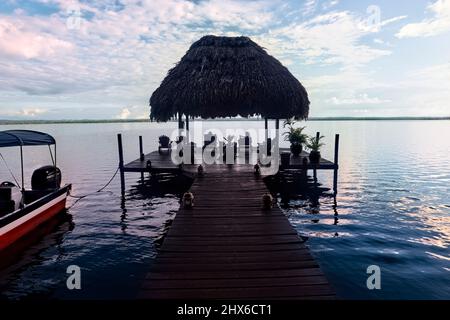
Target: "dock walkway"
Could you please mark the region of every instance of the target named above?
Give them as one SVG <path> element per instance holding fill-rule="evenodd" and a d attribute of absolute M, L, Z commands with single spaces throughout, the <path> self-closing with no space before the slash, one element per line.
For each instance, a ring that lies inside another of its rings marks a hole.
<path fill-rule="evenodd" d="M 286 217 L 277 206 L 270 210 L 262 210 L 262 195 L 268 191 L 261 177 L 254 175 L 252 165 L 214 165 L 205 167 L 204 177 L 197 177 L 190 190 L 195 196 L 195 205 L 193 209 L 180 208 L 153 264 L 143 284 L 139 297 L 145 299 L 334 299 L 335 294 L 319 267 Z"/>

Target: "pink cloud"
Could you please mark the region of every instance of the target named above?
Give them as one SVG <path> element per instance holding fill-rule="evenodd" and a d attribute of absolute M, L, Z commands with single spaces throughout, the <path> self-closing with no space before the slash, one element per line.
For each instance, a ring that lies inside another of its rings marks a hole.
<path fill-rule="evenodd" d="M 38 33 L 27 30 L 23 25 L 18 24 L 14 24 L 5 19 L 0 18 L 0 53 L 9 56 L 18 57 L 27 59 L 38 58 L 43 58 L 55 55 L 56 53 L 72 49 L 72 44 L 66 41 L 61 40 L 49 34 L 43 33 Z"/>

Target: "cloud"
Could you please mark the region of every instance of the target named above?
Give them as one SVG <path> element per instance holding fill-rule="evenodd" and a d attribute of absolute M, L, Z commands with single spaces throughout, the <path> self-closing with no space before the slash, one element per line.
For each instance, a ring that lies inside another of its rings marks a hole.
<path fill-rule="evenodd" d="M 365 105 L 382 104 L 391 102 L 391 100 L 381 99 L 377 97 L 369 97 L 369 95 L 365 93 L 359 95 L 355 97 L 347 97 L 341 98 L 337 97 L 333 97 L 327 100 L 327 102 L 336 105 Z"/>
<path fill-rule="evenodd" d="M 194 41 L 206 34 L 227 35 L 248 35 L 286 65 L 306 87 L 313 103 L 325 103 L 337 109 L 340 101 L 364 100 L 364 93 L 368 93 L 366 101 L 382 95 L 372 90 L 383 82 L 370 63 L 390 55 L 394 49 L 387 41 L 383 44 L 372 38 L 389 39 L 387 34 L 377 35 L 384 26 L 405 19 L 405 15 L 380 21 L 378 28 L 367 27 L 367 12 L 336 11 L 337 0 L 322 1 L 314 0 L 288 2 L 279 0 L 206 0 L 202 1 L 178 0 L 80 1 L 81 21 L 79 28 L 71 29 L 67 27 L 67 19 L 75 1 L 69 0 L 34 0 L 33 4 L 44 3 L 46 9 L 53 7 L 50 14 L 28 14 L 26 9 L 0 15 L 0 108 L 13 107 L 13 113 L 18 116 L 17 110 L 29 109 L 30 104 L 49 111 L 44 117 L 73 117 L 120 118 L 148 118 L 148 100 L 151 93 Z"/>
<path fill-rule="evenodd" d="M 119 119 L 128 119 L 131 113 L 129 109 L 128 108 L 124 108 L 120 111 L 122 112 L 116 117 Z"/>
<path fill-rule="evenodd" d="M 388 19 L 381 21 L 380 26 L 383 27 L 390 24 L 406 19 L 409 16 L 403 15 L 401 16 L 399 16 Z"/>
<path fill-rule="evenodd" d="M 25 108 L 18 112 L 17 115 L 19 115 L 27 117 L 33 117 L 46 113 L 47 111 L 46 109 L 36 108 Z"/>
<path fill-rule="evenodd" d="M 450 0 L 439 0 L 427 6 L 427 10 L 433 13 L 435 15 L 431 18 L 426 19 L 421 22 L 417 23 L 411 23 L 404 26 L 399 31 L 395 36 L 399 38 L 426 37 L 434 36 L 450 31 Z"/>
<path fill-rule="evenodd" d="M 139 106 L 129 106 L 131 107 L 126 107 L 122 108 L 120 112 L 116 117 L 118 119 L 144 119 L 149 118 L 149 112 L 147 107 Z"/>
<path fill-rule="evenodd" d="M 61 10 L 49 16 L 14 14 L 7 16 L 0 15 L 0 91 L 20 91 L 28 95 L 49 96 L 59 94 L 71 95 L 79 93 L 85 96 L 90 92 L 95 91 L 105 99 L 117 103 L 118 96 L 124 104 L 122 92 L 132 91 L 138 94 L 142 103 L 146 103 L 151 92 L 157 87 L 167 71 L 180 59 L 192 42 L 205 34 L 235 34 L 256 32 L 272 23 L 274 13 L 281 9 L 278 1 L 265 0 L 246 2 L 244 11 L 242 2 L 234 0 L 226 1 L 215 0 L 194 2 L 186 0 L 174 0 L 130 1 L 119 7 L 115 1 L 108 0 L 79 3 L 83 16 L 79 28 L 71 29 L 67 28 L 67 11 L 76 2 L 69 0 L 39 0 L 47 5 L 54 5 Z M 88 12 L 94 15 L 89 17 Z"/>
<path fill-rule="evenodd" d="M 28 59 L 35 58 L 47 58 L 53 56 L 58 53 L 64 53 L 73 48 L 71 43 L 57 38 L 52 35 L 43 32 L 37 33 L 30 30 L 27 30 L 26 25 L 16 21 L 13 23 L 4 18 L 0 18 L 0 54 L 8 56 L 24 58 Z"/>
<path fill-rule="evenodd" d="M 48 110 L 43 108 L 37 107 L 26 107 L 19 110 L 13 108 L 5 109 L 0 112 L 0 116 L 13 117 L 21 117 L 19 118 L 26 117 L 35 117 L 44 114 L 48 112 Z"/>
<path fill-rule="evenodd" d="M 302 14 L 305 16 L 311 15 L 316 11 L 318 4 L 319 1 L 317 0 L 306 0 L 305 4 L 303 6 Z"/>
<path fill-rule="evenodd" d="M 382 39 L 376 38 L 372 41 L 374 41 L 374 43 L 379 44 L 384 44 L 385 43 Z"/>
<path fill-rule="evenodd" d="M 362 43 L 362 39 L 366 36 L 374 32 L 365 27 L 365 18 L 346 11 L 335 12 L 319 15 L 303 23 L 292 23 L 287 26 L 272 30 L 269 35 L 274 38 L 269 45 L 282 54 L 290 54 L 308 64 L 318 64 L 327 65 L 340 64 L 344 66 L 354 66 L 366 64 L 378 58 L 390 55 L 391 51 L 378 49 Z"/>
<path fill-rule="evenodd" d="M 403 91 L 407 97 L 405 105 L 408 107 L 410 112 L 426 116 L 435 115 L 450 116 L 450 107 L 449 103 L 450 99 L 450 91 L 448 86 L 450 79 L 450 62 L 439 64 L 412 71 L 406 75 L 405 79 L 397 84 L 397 89 Z"/>
<path fill-rule="evenodd" d="M 339 0 L 331 0 L 329 1 L 328 1 L 324 3 L 323 2 L 322 8 L 325 10 L 327 10 L 339 4 Z"/>

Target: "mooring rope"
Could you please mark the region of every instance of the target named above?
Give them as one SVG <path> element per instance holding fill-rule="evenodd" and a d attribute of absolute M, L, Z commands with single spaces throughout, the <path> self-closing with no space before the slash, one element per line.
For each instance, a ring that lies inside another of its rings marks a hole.
<path fill-rule="evenodd" d="M 3 155 L 1 154 L 3 153 L 0 153 L 0 157 L 2 158 L 4 162 L 6 167 L 14 180 L 15 181 L 17 186 L 19 186 L 20 185 L 18 181 L 12 171 L 9 167 Z"/>
<path fill-rule="evenodd" d="M 81 200 L 87 197 L 101 192 L 110 185 L 110 184 L 114 179 L 119 171 L 120 167 L 117 167 L 116 171 L 107 183 L 99 189 L 97 191 L 93 192 L 83 195 L 79 196 L 77 195 L 73 195 L 69 193 L 68 196 L 69 197 L 77 199 L 68 209 L 67 207 L 68 211 L 70 209 Z"/>

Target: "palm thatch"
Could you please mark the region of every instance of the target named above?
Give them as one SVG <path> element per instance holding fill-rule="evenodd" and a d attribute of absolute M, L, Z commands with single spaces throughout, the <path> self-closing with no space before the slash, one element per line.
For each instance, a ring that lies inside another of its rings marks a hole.
<path fill-rule="evenodd" d="M 260 115 L 264 117 L 273 119 L 294 117 L 298 119 L 306 119 L 309 111 L 309 102 L 306 90 L 296 78 L 278 61 L 248 37 L 220 37 L 208 35 L 203 37 L 193 44 L 178 64 L 170 70 L 160 86 L 152 95 L 150 99 L 151 112 L 150 119 L 160 121 L 167 121 L 179 112 L 190 116 L 206 118 L 227 117 Z"/>

